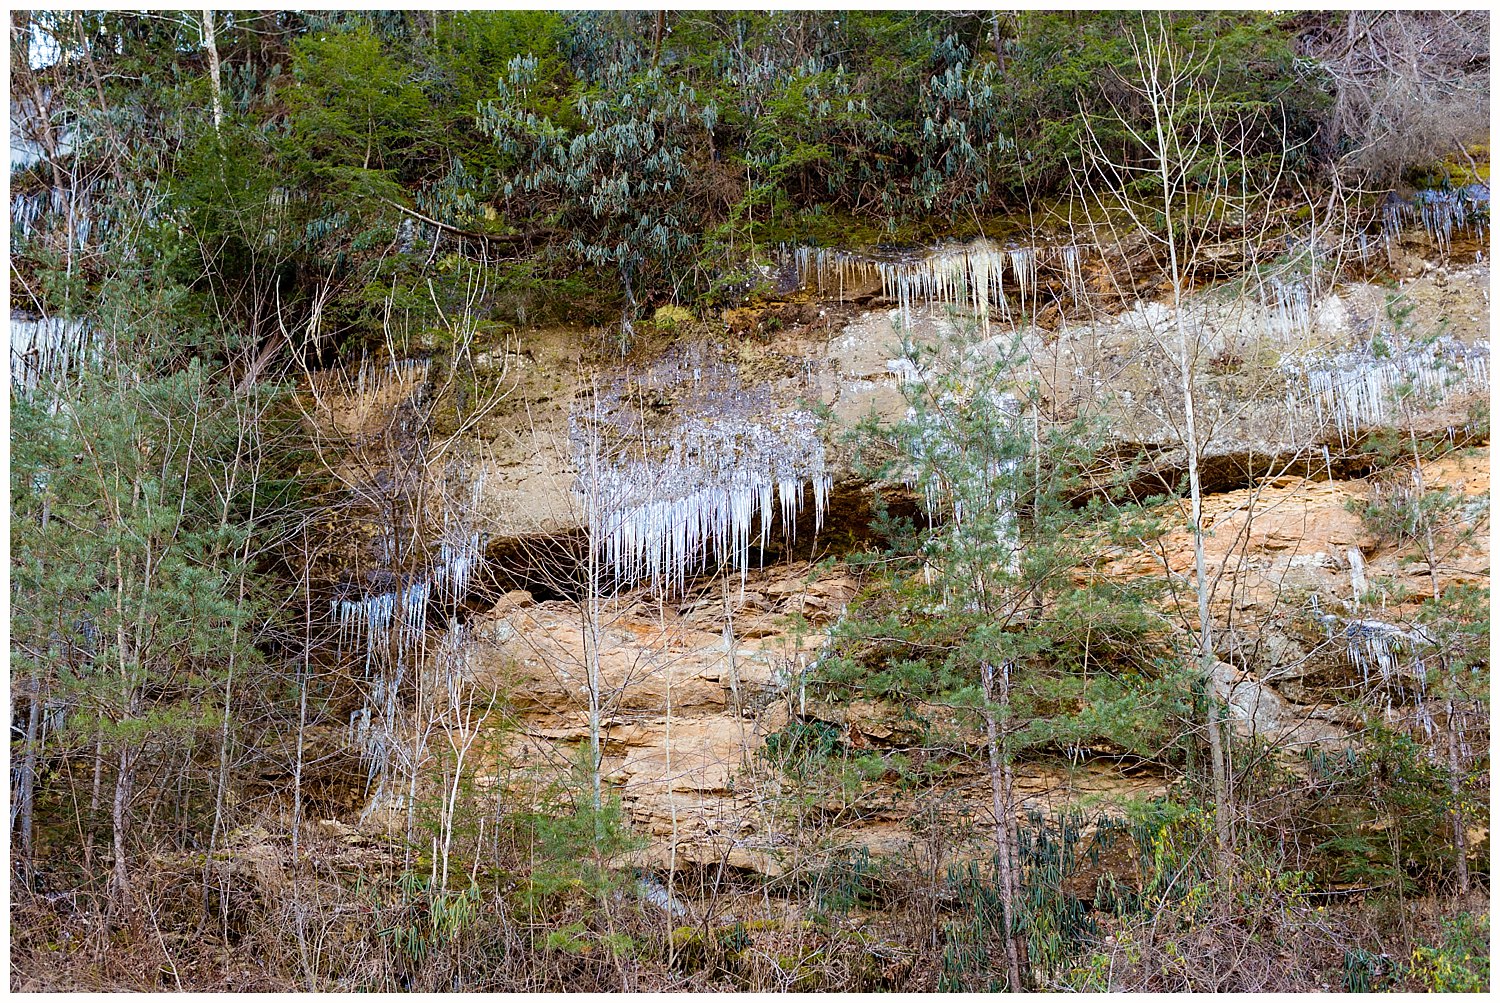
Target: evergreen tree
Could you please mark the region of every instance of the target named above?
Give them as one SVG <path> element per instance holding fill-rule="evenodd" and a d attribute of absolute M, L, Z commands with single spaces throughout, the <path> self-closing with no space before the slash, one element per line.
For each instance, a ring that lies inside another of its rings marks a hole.
<path fill-rule="evenodd" d="M 909 416 L 889 428 L 866 427 L 864 455 L 885 457 L 872 476 L 906 481 L 924 501 L 930 525 L 899 535 L 877 584 L 838 627 L 833 656 L 822 663 L 822 683 L 832 691 L 850 690 L 877 697 L 935 700 L 976 710 L 985 730 L 1009 984 L 1013 990 L 1027 985 L 1024 942 L 1028 921 L 1021 903 L 1013 762 L 1022 749 L 1114 742 L 1133 751 L 1174 728 L 1181 677 L 1157 643 L 1160 624 L 1144 604 L 1145 589 L 1092 573 L 1092 567 L 1151 528 L 1120 493 L 1127 471 L 1108 465 L 1098 429 L 1085 422 L 1030 428 L 1025 403 L 1034 395 L 1015 347 L 995 355 L 993 345 L 962 345 L 908 359 L 916 376 L 906 384 Z M 1135 736 L 1104 724 L 1089 706 L 1096 699 L 1131 709 L 1115 720 L 1137 724 Z"/>

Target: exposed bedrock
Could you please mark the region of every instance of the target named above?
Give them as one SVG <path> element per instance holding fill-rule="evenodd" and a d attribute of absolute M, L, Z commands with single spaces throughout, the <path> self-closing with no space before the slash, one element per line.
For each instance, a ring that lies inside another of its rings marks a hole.
<path fill-rule="evenodd" d="M 1433 266 L 1395 288 L 1357 282 L 1315 299 L 1234 297 L 1212 291 L 1196 296 L 1181 317 L 1162 303 L 1142 303 L 1121 313 L 1048 329 L 1021 327 L 1019 380 L 1035 380 L 1050 416 L 1095 415 L 1109 431 L 1119 461 L 1141 461 L 1135 493 L 1145 496 L 1178 490 L 1187 476 L 1181 424 L 1184 406 L 1176 339 L 1190 331 L 1202 483 L 1208 493 L 1233 490 L 1262 479 L 1293 475 L 1318 479 L 1359 477 L 1371 468 L 1370 433 L 1397 426 L 1467 445 L 1487 441 L 1488 429 L 1480 414 L 1488 398 L 1488 265 L 1448 269 Z M 794 326 L 720 352 L 716 362 L 732 373 L 736 386 L 764 396 L 766 416 L 824 407 L 833 420 L 822 432 L 832 485 L 857 477 L 843 435 L 862 419 L 892 420 L 906 413 L 901 383 L 918 375 L 904 357 L 902 343 L 933 345 L 972 322 L 955 321 L 944 305 L 856 312 L 846 323 Z M 570 421 L 586 396 L 585 381 L 533 373 L 518 382 L 512 415 L 474 459 L 489 475 L 479 507 L 493 539 L 568 535 L 587 519 L 578 495 L 578 441 Z M 656 386 L 643 403 L 659 442 L 671 443 L 683 427 L 701 435 L 705 415 L 693 410 L 702 397 Z M 1018 334 L 994 316 L 988 334 L 972 331 L 981 351 L 1005 352 Z M 836 322 L 845 308 L 830 306 L 816 311 Z M 810 492 L 800 505 L 811 516 Z"/>
<path fill-rule="evenodd" d="M 535 772 L 539 791 L 568 770 L 589 738 L 585 607 L 591 524 L 604 602 L 597 647 L 604 774 L 639 831 L 650 835 L 652 864 L 718 864 L 774 876 L 807 861 L 805 812 L 833 812 L 871 854 L 911 853 L 910 817 L 922 809 L 983 818 L 987 797 L 979 739 L 950 742 L 940 775 L 915 789 L 887 777 L 813 807 L 783 794 L 766 762 L 767 739 L 795 722 L 823 727 L 853 756 L 875 749 L 922 755 L 892 707 L 810 702 L 801 683 L 859 583 L 836 559 L 877 542 L 878 510 L 920 520 L 921 504 L 901 485 L 871 485 L 852 464 L 844 433 L 865 417 L 892 421 L 905 415 L 902 381 L 921 377 L 903 355 L 902 341 L 940 344 L 955 325 L 941 308 L 908 303 L 846 314 L 827 306 L 824 325 L 781 328 L 764 338 L 691 347 L 661 364 L 650 361 L 594 377 L 556 378 L 557 360 L 520 378 L 509 420 L 473 460 L 487 476 L 474 516 L 486 529 L 485 558 L 468 604 L 477 653 L 475 677 L 503 693 L 515 717 L 501 738 L 516 769 Z M 1355 283 L 1314 301 L 1252 301 L 1207 293 L 1182 315 L 1155 303 L 1048 331 L 1023 327 L 1021 379 L 1034 380 L 1053 415 L 1098 415 L 1121 461 L 1140 461 L 1139 496 L 1181 489 L 1187 471 L 1177 423 L 1183 404 L 1175 338 L 1192 330 L 1210 575 L 1214 576 L 1215 687 L 1239 733 L 1288 750 L 1353 741 L 1362 723 L 1339 696 L 1353 686 L 1379 693 L 1396 714 L 1422 698 L 1399 628 L 1405 597 L 1431 591 L 1408 552 L 1373 538 L 1350 507 L 1371 492 L 1372 432 L 1399 427 L 1465 444 L 1487 441 L 1487 266 L 1428 270 L 1397 289 Z M 1016 784 L 1027 807 L 1153 795 L 1166 783 L 1161 764 L 1122 762 L 1105 748 L 1018 762 Z M 1193 544 L 1182 522 L 1151 552 L 1122 557 L 1107 573 L 1191 580 Z M 1458 454 L 1428 468 L 1428 481 L 1477 498 L 1488 489 L 1488 461 Z M 1487 530 L 1448 557 L 1440 585 L 1485 580 Z M 1016 336 L 994 315 L 979 350 L 998 352 Z M 832 418 L 815 451 L 803 416 L 822 406 Z M 585 485 L 608 487 L 615 509 L 590 511 Z"/>

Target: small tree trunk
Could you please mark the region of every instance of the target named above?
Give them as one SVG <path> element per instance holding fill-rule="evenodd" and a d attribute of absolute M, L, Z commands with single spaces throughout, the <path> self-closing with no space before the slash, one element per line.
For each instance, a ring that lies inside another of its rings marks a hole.
<path fill-rule="evenodd" d="M 652 62 L 653 66 L 658 65 L 665 33 L 666 10 L 657 10 L 655 16 L 653 35 L 653 49 Z"/>
<path fill-rule="evenodd" d="M 292 833 L 292 853 L 294 864 L 300 860 L 300 830 L 304 810 L 302 786 L 305 761 L 305 746 L 307 715 L 307 691 L 311 668 L 311 637 L 313 618 L 310 576 L 311 550 L 307 540 L 306 523 L 302 528 L 302 589 L 304 597 L 302 662 L 298 676 L 298 694 L 299 710 L 296 755 L 294 774 Z"/>
<path fill-rule="evenodd" d="M 1470 881 L 1467 858 L 1468 844 L 1462 806 L 1462 765 L 1455 702 L 1450 699 L 1447 703 L 1447 744 L 1453 839 L 1459 893 L 1466 896 L 1470 890 Z"/>
<path fill-rule="evenodd" d="M 1210 612 L 1211 585 L 1207 576 L 1204 540 L 1202 493 L 1199 465 L 1199 445 L 1195 408 L 1193 361 L 1183 309 L 1185 270 L 1178 254 L 1177 201 L 1180 179 L 1173 177 L 1169 153 L 1174 149 L 1169 138 L 1172 96 L 1168 81 L 1162 79 L 1163 66 L 1161 54 L 1151 49 L 1149 41 L 1146 48 L 1147 92 L 1153 118 L 1172 288 L 1172 302 L 1178 329 L 1178 366 L 1184 399 L 1183 426 L 1191 505 L 1191 523 L 1194 545 L 1194 566 L 1199 622 L 1199 664 L 1206 691 L 1206 719 L 1214 790 L 1216 843 L 1221 870 L 1225 867 L 1232 842 L 1230 787 L 1220 712 L 1213 685 L 1214 653 Z"/>
<path fill-rule="evenodd" d="M 1000 888 L 1009 989 L 1013 992 L 1022 991 L 1020 956 L 1016 937 L 1014 860 L 1011 839 L 1014 812 L 1009 788 L 1005 780 L 1006 768 L 1000 733 L 1000 724 L 997 708 L 1002 711 L 1008 703 L 1008 685 L 997 688 L 994 667 L 987 661 L 981 664 L 981 676 L 985 700 L 985 712 L 993 810 L 995 819 L 995 840 L 1000 873 Z"/>
<path fill-rule="evenodd" d="M 85 871 L 92 871 L 93 854 L 98 833 L 98 823 L 101 800 L 104 751 L 102 734 L 96 733 L 94 748 L 94 761 L 91 792 L 87 815 L 84 852 Z"/>
<path fill-rule="evenodd" d="M 1462 810 L 1462 768 L 1455 700 L 1450 696 L 1447 702 L 1446 732 L 1450 798 L 1452 802 L 1451 819 L 1456 870 L 1460 894 L 1467 895 L 1470 889 L 1467 856 L 1467 833 Z M 1422 515 L 1422 537 L 1423 555 L 1427 568 L 1434 607 L 1439 607 L 1441 600 L 1438 553 L 1431 518 Z M 1413 474 L 1415 492 L 1419 502 L 1425 493 L 1425 482 L 1420 449 L 1415 430 L 1415 416 L 1411 414 L 1409 428 L 1414 463 Z M 1443 652 L 1441 677 L 1451 686 L 1447 655 Z"/>
<path fill-rule="evenodd" d="M 589 444 L 590 485 L 587 496 L 586 524 L 588 528 L 585 593 L 580 604 L 583 621 L 588 712 L 589 752 L 589 775 L 594 823 L 596 853 L 602 847 L 604 836 L 602 810 L 602 749 L 601 726 L 602 705 L 599 657 L 600 637 L 601 556 L 599 551 L 602 515 L 599 509 L 598 484 L 602 461 L 598 414 L 597 388 L 594 395 L 595 414 Z"/>
<path fill-rule="evenodd" d="M 209 75 L 212 105 L 212 121 L 216 133 L 220 132 L 223 116 L 220 57 L 216 44 L 213 10 L 205 9 L 202 13 L 202 27 L 203 45 L 208 55 L 209 65 Z"/>
<path fill-rule="evenodd" d="M 25 749 L 18 772 L 16 791 L 16 805 L 21 843 L 21 852 L 17 869 L 28 883 L 32 872 L 35 782 L 38 765 L 38 751 L 42 701 L 38 686 L 33 684 L 30 701 L 25 740 Z"/>
<path fill-rule="evenodd" d="M 117 909 L 124 906 L 129 892 L 129 877 L 126 846 L 129 822 L 129 808 L 133 784 L 133 758 L 128 748 L 122 745 L 119 756 L 112 814 L 114 862 L 110 887 L 111 904 Z"/>

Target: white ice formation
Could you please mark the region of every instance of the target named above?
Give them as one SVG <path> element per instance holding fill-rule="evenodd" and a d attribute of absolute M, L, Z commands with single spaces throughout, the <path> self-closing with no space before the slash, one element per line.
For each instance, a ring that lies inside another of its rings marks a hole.
<path fill-rule="evenodd" d="M 397 653 L 418 650 L 427 629 L 427 611 L 430 603 L 437 602 L 452 607 L 462 600 L 484 560 L 482 535 L 468 524 L 461 507 L 453 506 L 444 514 L 445 525 L 427 565 L 404 577 L 390 572 L 379 575 L 385 586 L 357 599 L 343 598 L 334 601 L 332 611 L 338 625 L 340 638 L 363 649 L 367 668 L 375 663 L 378 650 L 395 640 Z M 472 480 L 468 511 L 474 510 L 482 493 L 485 478 L 483 472 Z"/>
<path fill-rule="evenodd" d="M 1392 196 L 1387 200 L 1383 209 L 1382 218 L 1386 240 L 1392 240 L 1405 225 L 1420 224 L 1441 250 L 1447 251 L 1456 232 L 1471 228 L 1480 241 L 1484 241 L 1488 221 L 1490 197 L 1489 186 L 1483 182 L 1451 188 L 1419 189 L 1410 200 Z"/>
<path fill-rule="evenodd" d="M 102 347 L 97 331 L 81 319 L 66 319 L 51 317 L 30 317 L 20 314 L 11 316 L 11 385 L 16 390 L 34 391 L 44 382 L 65 376 L 76 367 L 102 358 Z"/>
<path fill-rule="evenodd" d="M 898 304 L 903 324 L 910 326 L 914 311 L 925 308 L 968 311 L 986 323 L 993 312 L 1004 319 L 1012 316 L 1007 294 L 1015 294 L 1024 306 L 1036 300 L 1040 267 L 1047 265 L 1061 272 L 1067 290 L 1077 297 L 1085 292 L 1079 247 L 1068 244 L 1045 249 L 1029 246 L 1007 246 L 983 238 L 966 244 L 950 244 L 911 254 L 869 255 L 831 248 L 799 247 L 790 253 L 800 286 L 842 299 L 850 291 L 880 282 L 883 295 Z"/>
<path fill-rule="evenodd" d="M 1288 406 L 1298 411 L 1310 400 L 1318 424 L 1331 423 L 1345 445 L 1362 431 L 1388 421 L 1401 406 L 1401 392 L 1408 387 L 1426 407 L 1458 392 L 1488 388 L 1488 342 L 1465 344 L 1448 336 L 1393 347 L 1388 343 L 1368 343 L 1342 353 L 1292 357 L 1282 363 L 1283 372 L 1289 377 Z"/>
<path fill-rule="evenodd" d="M 622 587 L 646 582 L 662 592 L 683 592 L 690 578 L 724 565 L 747 572 L 752 546 L 767 546 L 777 516 L 788 538 L 795 534 L 797 516 L 811 490 L 816 528 L 820 529 L 832 484 L 815 418 L 807 411 L 783 405 L 765 388 L 742 387 L 736 371 L 699 346 L 672 354 L 639 376 L 627 375 L 575 409 L 571 425 L 578 476 L 577 486 L 608 582 Z M 647 417 L 637 401 L 641 393 L 675 398 L 672 413 L 683 417 L 662 421 Z"/>
<path fill-rule="evenodd" d="M 1409 691 L 1414 701 L 1417 716 L 1430 738 L 1434 725 L 1427 699 L 1428 659 L 1436 648 L 1435 639 L 1421 626 L 1408 629 L 1378 619 L 1349 619 L 1344 625 L 1343 636 L 1346 657 L 1361 673 L 1365 686 L 1379 685 L 1384 688 L 1389 705 L 1392 690 L 1404 693 Z"/>

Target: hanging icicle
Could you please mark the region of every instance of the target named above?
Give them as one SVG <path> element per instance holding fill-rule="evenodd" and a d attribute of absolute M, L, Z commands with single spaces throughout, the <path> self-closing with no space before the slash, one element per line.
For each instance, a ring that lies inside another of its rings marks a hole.
<path fill-rule="evenodd" d="M 804 410 L 781 407 L 766 388 L 742 388 L 734 368 L 707 356 L 700 345 L 662 360 L 639 378 L 618 380 L 573 414 L 572 433 L 579 474 L 576 490 L 583 497 L 610 581 L 624 587 L 646 582 L 662 592 L 682 592 L 691 578 L 725 564 L 747 573 L 752 546 L 766 547 L 778 514 L 788 539 L 795 535 L 797 517 L 811 488 L 816 528 L 820 529 L 832 483 L 814 416 Z M 633 395 L 645 392 L 674 397 L 684 418 L 666 423 L 647 421 Z"/>
<path fill-rule="evenodd" d="M 1452 188 L 1419 189 L 1409 200 L 1391 194 L 1383 205 L 1381 218 L 1382 232 L 1388 246 L 1407 225 L 1419 225 L 1436 244 L 1441 252 L 1447 253 L 1456 234 L 1469 229 L 1482 244 L 1486 237 L 1490 199 L 1489 186 L 1483 182 Z"/>
<path fill-rule="evenodd" d="M 11 319 L 11 382 L 14 389 L 27 392 L 35 391 L 42 383 L 63 377 L 76 368 L 104 358 L 103 345 L 97 330 L 83 320 L 13 315 Z"/>
<path fill-rule="evenodd" d="M 1466 345 L 1453 338 L 1446 337 L 1393 350 L 1383 347 L 1378 355 L 1373 343 L 1333 356 L 1306 356 L 1283 361 L 1282 368 L 1290 379 L 1288 406 L 1299 410 L 1310 398 L 1318 424 L 1331 422 L 1345 445 L 1361 431 L 1389 420 L 1397 403 L 1397 389 L 1409 386 L 1426 401 L 1442 400 L 1455 393 L 1488 388 L 1488 342 Z"/>

